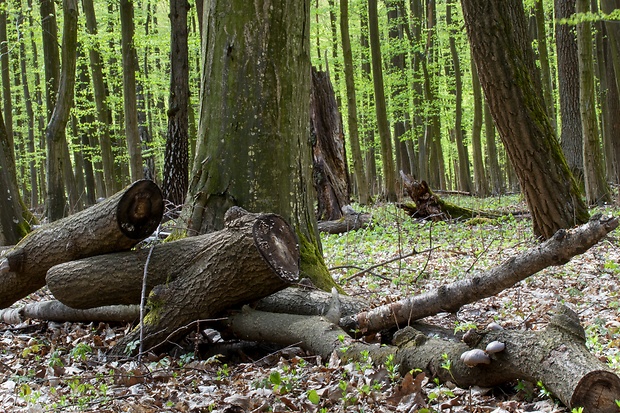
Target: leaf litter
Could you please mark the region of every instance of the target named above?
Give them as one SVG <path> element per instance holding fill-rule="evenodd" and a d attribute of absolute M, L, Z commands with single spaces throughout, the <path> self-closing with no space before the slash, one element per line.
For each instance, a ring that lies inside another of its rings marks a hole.
<path fill-rule="evenodd" d="M 256 360 L 245 354 L 242 360 L 229 360 L 217 354 L 208 356 L 189 345 L 180 351 L 143 360 L 106 358 L 106 351 L 128 332 L 131 326 L 105 323 L 59 323 L 30 320 L 20 325 L 0 325 L 0 412 L 136 412 L 337 412 L 569 412 L 539 385 L 528 383 L 510 383 L 500 388 L 459 388 L 450 382 L 442 383 L 416 370 L 401 376 L 391 360 L 370 360 L 342 363 L 335 352 L 329 360 L 321 360 L 298 347 L 275 350 Z M 413 220 L 392 205 L 371 207 L 374 225 L 369 228 L 340 235 L 322 235 L 323 249 L 328 267 L 339 267 L 331 272 L 348 294 L 363 297 L 375 306 L 438 288 L 442 285 L 491 267 L 536 244 L 528 220 L 509 216 L 474 226 L 461 221 L 432 223 Z M 563 266 L 549 268 L 496 295 L 465 306 L 456 314 L 439 314 L 424 321 L 461 331 L 495 322 L 506 328 L 539 330 L 546 326 L 551 310 L 560 300 L 576 310 L 587 333 L 587 346 L 596 356 L 620 373 L 620 301 L 618 290 L 620 243 L 613 232 L 608 238 Z M 496 197 L 478 206 L 482 209 L 524 210 L 523 202 L 509 197 L 498 202 Z M 49 292 L 45 288 L 17 305 L 50 298 Z M 373 269 L 360 275 L 355 273 L 376 265 Z M 618 210 L 606 209 L 604 213 L 617 214 Z"/>

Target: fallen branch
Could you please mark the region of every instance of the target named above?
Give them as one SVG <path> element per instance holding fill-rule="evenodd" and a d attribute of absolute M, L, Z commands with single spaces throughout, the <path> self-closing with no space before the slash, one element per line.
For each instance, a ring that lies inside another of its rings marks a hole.
<path fill-rule="evenodd" d="M 619 225 L 617 218 L 599 216 L 594 217 L 587 223 L 572 230 L 560 230 L 550 239 L 541 244 L 526 251 L 518 256 L 509 259 L 498 266 L 465 279 L 443 286 L 434 291 L 408 298 L 342 319 L 340 325 L 351 331 L 360 331 L 364 333 L 371 333 L 399 326 L 405 326 L 416 320 L 443 312 L 455 312 L 462 306 L 494 295 L 510 287 L 526 278 L 547 267 L 565 264 L 573 257 L 586 251 Z"/>
<path fill-rule="evenodd" d="M 10 324 L 18 324 L 30 319 L 35 319 L 48 321 L 69 322 L 90 322 L 94 321 L 111 322 L 119 322 L 123 323 L 137 320 L 139 315 L 139 309 L 137 305 L 126 306 L 122 305 L 101 307 L 82 310 L 70 308 L 56 300 L 49 300 L 40 302 L 30 303 L 18 308 L 12 308 L 0 310 L 0 320 L 5 323 Z"/>

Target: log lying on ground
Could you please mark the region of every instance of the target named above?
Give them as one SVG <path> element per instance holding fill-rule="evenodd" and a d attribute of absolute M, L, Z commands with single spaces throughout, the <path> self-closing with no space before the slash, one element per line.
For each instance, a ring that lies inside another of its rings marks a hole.
<path fill-rule="evenodd" d="M 29 234 L 0 259 L 0 308 L 8 307 L 16 301 L 37 290 L 45 284 L 45 276 L 48 269 L 57 264 L 82 258 L 131 248 L 154 231 L 161 220 L 163 212 L 163 199 L 159 187 L 151 181 L 141 180 L 102 202 L 71 216 L 41 227 Z"/>
<path fill-rule="evenodd" d="M 339 234 L 367 227 L 371 221 L 371 215 L 355 212 L 351 207 L 342 207 L 343 215 L 339 219 L 327 221 L 318 221 L 318 231 L 333 234 Z"/>
<path fill-rule="evenodd" d="M 466 208 L 447 202 L 432 192 L 428 185 L 425 181 L 418 181 L 401 171 L 400 172 L 401 177 L 406 194 L 410 196 L 415 205 L 405 204 L 401 204 L 400 207 L 406 210 L 411 217 L 420 218 L 427 218 L 435 221 L 439 221 L 451 219 L 469 219 L 478 217 L 491 218 L 496 218 L 500 216 L 499 214 Z"/>
<path fill-rule="evenodd" d="M 151 251 L 147 249 L 96 256 L 61 264 L 51 268 L 46 277 L 48 287 L 56 299 L 73 308 L 84 309 L 112 305 L 140 304 L 145 265 L 148 259 L 146 286 L 147 295 L 156 285 L 169 283 L 204 261 L 211 260 L 215 261 L 208 267 L 210 271 L 217 269 L 217 265 L 224 265 L 218 272 L 235 271 L 251 271 L 257 264 L 258 254 L 251 255 L 252 260 L 245 264 L 242 259 L 247 253 L 235 256 L 240 245 L 229 245 L 244 237 L 255 237 L 254 242 L 261 242 L 258 251 L 263 254 L 276 271 L 291 273 L 284 278 L 296 279 L 298 271 L 298 252 L 297 239 L 290 227 L 281 217 L 273 214 L 249 214 L 240 208 L 234 207 L 227 214 L 227 224 L 225 230 L 155 245 Z M 261 235 L 261 230 L 268 231 Z M 268 237 L 264 241 L 261 237 Z"/>
<path fill-rule="evenodd" d="M 225 214 L 225 229 L 208 235 L 210 242 L 203 249 L 194 251 L 195 255 L 191 260 L 172 269 L 169 282 L 155 287 L 151 292 L 148 302 L 149 312 L 143 321 L 143 347 L 146 351 L 165 346 L 187 333 L 187 325 L 196 320 L 212 318 L 227 309 L 260 299 L 286 287 L 297 280 L 299 273 L 299 250 L 294 230 L 279 216 L 272 214 L 250 214 L 238 207 L 233 207 Z M 114 355 L 125 355 L 126 349 L 140 337 L 140 330 L 136 329 L 120 340 L 110 353 Z M 175 256 L 167 256 L 169 263 L 176 263 Z M 97 289 L 92 289 L 93 294 L 97 294 Z"/>
<path fill-rule="evenodd" d="M 82 310 L 70 308 L 56 300 L 45 301 L 30 303 L 18 308 L 9 308 L 0 310 L 0 322 L 11 324 L 17 324 L 25 321 L 28 319 L 33 319 L 62 322 L 91 322 L 95 321 L 108 322 L 119 322 L 123 323 L 137 320 L 139 315 L 139 307 L 135 305 L 128 306 L 124 305 L 108 306 Z"/>
<path fill-rule="evenodd" d="M 569 408 L 582 407 L 588 412 L 601 413 L 610 413 L 618 411 L 614 401 L 620 394 L 620 378 L 588 351 L 585 345 L 585 336 L 575 313 L 565 307 L 561 307 L 545 329 L 539 332 L 499 330 L 482 332 L 468 342 L 475 348 L 485 349 L 487 344 L 493 341 L 499 341 L 505 344 L 505 350 L 490 356 L 490 363 L 468 368 L 461 359 L 462 353 L 471 349 L 466 343 L 428 337 L 410 327 L 404 329 L 395 337 L 396 347 L 367 344 L 350 338 L 339 328 L 322 317 L 268 313 L 247 309 L 228 318 L 228 325 L 237 337 L 244 339 L 269 341 L 283 345 L 300 345 L 310 352 L 319 355 L 326 361 L 334 351 L 346 360 L 362 359 L 362 351 L 367 351 L 374 362 L 382 363 L 390 353 L 395 355 L 394 364 L 398 363 L 403 374 L 413 369 L 422 369 L 429 377 L 438 377 L 443 381 L 451 381 L 463 388 L 474 386 L 491 387 L 519 379 L 535 383 L 539 381 Z M 451 363 L 451 369 L 444 369 L 446 354 Z"/>
<path fill-rule="evenodd" d="M 465 279 L 443 286 L 434 291 L 408 298 L 342 319 L 340 325 L 351 331 L 359 331 L 369 333 L 406 325 L 413 321 L 442 312 L 455 312 L 462 306 L 494 295 L 549 266 L 565 264 L 573 257 L 586 251 L 619 225 L 618 219 L 613 217 L 603 217 L 599 215 L 593 217 L 589 222 L 572 230 L 560 230 L 550 239 L 541 244 L 507 260 L 498 266 Z"/>

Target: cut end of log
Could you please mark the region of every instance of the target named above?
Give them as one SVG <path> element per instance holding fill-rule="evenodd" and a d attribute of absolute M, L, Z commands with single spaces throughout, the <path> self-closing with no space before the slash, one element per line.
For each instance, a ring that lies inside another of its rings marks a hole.
<path fill-rule="evenodd" d="M 615 401 L 620 399 L 620 378 L 616 375 L 608 371 L 600 370 L 595 370 L 585 375 L 579 382 L 573 394 L 569 408 L 584 407 L 585 411 L 593 413 L 614 413 L 618 411 L 618 407 Z"/>
<path fill-rule="evenodd" d="M 259 217 L 255 222 L 253 226 L 253 234 L 256 248 L 264 259 L 280 278 L 289 283 L 297 281 L 299 277 L 299 265 L 300 257 L 298 240 L 293 230 L 285 220 L 279 216 L 274 214 L 266 214 Z"/>
<path fill-rule="evenodd" d="M 135 239 L 143 239 L 155 231 L 161 221 L 164 210 L 163 196 L 161 190 L 153 181 L 147 180 L 139 180 L 134 183 L 123 195 L 118 204 L 117 213 L 117 221 L 120 229 L 128 238 Z"/>

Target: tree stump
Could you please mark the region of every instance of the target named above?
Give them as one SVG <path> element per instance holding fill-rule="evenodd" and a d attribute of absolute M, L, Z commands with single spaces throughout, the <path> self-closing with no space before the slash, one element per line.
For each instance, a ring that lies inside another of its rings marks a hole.
<path fill-rule="evenodd" d="M 43 226 L 30 233 L 0 258 L 0 309 L 8 306 L 45 285 L 45 275 L 49 268 L 61 263 L 87 257 L 131 248 L 154 231 L 161 220 L 163 212 L 163 201 L 160 189 L 153 181 L 140 180 L 113 196 L 85 210 L 68 217 Z"/>

